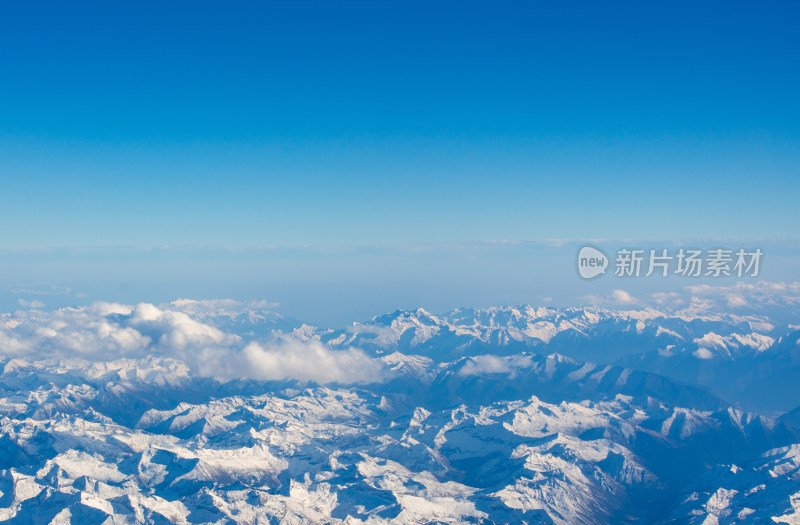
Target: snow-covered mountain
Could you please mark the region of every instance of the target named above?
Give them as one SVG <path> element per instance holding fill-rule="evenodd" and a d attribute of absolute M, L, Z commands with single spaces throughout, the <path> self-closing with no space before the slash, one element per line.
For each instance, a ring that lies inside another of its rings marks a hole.
<path fill-rule="evenodd" d="M 342 330 L 297 331 L 332 345 L 353 346 L 379 354 L 392 350 L 428 356 L 441 361 L 463 356 L 482 354 L 491 349 L 494 353 L 515 353 L 520 350 L 541 349 L 546 346 L 548 352 L 555 352 L 582 360 L 609 362 L 659 345 L 665 349 L 696 344 L 703 348 L 710 348 L 725 356 L 729 348 L 763 350 L 772 344 L 777 328 L 764 318 L 710 313 L 695 314 L 684 311 L 666 313 L 652 309 L 620 311 L 597 308 L 580 308 L 556 309 L 525 306 L 481 309 L 459 309 L 437 317 L 421 309 L 395 312 L 377 317 L 366 323 L 356 323 Z"/>
<path fill-rule="evenodd" d="M 798 365 L 797 333 L 764 318 L 707 312 L 614 311 L 601 309 L 499 308 L 459 310 L 437 316 L 424 311 L 398 311 L 336 331 L 301 324 L 260 309 L 233 303 L 181 301 L 165 305 L 104 305 L 53 312 L 17 312 L 0 318 L 0 518 L 13 523 L 670 523 L 800 521 L 799 408 L 778 417 L 772 406 L 798 399 L 790 381 Z M 751 404 L 771 407 L 763 412 L 747 410 L 728 394 L 747 396 L 768 382 L 772 388 Z M 707 375 L 717 362 L 717 377 L 740 381 L 724 394 Z"/>
<path fill-rule="evenodd" d="M 398 352 L 429 357 L 438 362 L 452 361 L 461 357 L 486 354 L 513 355 L 522 352 L 545 354 L 555 353 L 591 363 L 616 365 L 637 370 L 654 372 L 681 382 L 702 386 L 727 401 L 743 408 L 778 414 L 800 406 L 800 389 L 793 388 L 793 382 L 800 372 L 800 347 L 796 344 L 800 333 L 791 325 L 776 325 L 763 316 L 721 313 L 692 307 L 677 311 L 664 312 L 653 309 L 619 311 L 600 308 L 578 308 L 558 309 L 523 306 L 479 309 L 460 309 L 438 316 L 419 309 L 412 311 L 397 311 L 337 330 L 321 329 L 305 326 L 294 331 L 294 335 L 305 340 L 317 340 L 336 348 L 357 347 L 377 356 Z"/>
<path fill-rule="evenodd" d="M 800 445 L 796 445 L 769 450 L 758 457 L 741 465 L 733 464 L 717 466 L 690 485 L 682 496 L 682 502 L 671 512 L 675 522 L 692 523 L 738 523 L 743 522 L 766 523 L 798 523 L 798 509 L 800 505 Z"/>

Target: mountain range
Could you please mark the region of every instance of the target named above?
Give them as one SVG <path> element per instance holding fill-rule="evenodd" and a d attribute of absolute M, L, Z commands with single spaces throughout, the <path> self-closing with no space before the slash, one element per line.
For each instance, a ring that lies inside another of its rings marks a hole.
<path fill-rule="evenodd" d="M 52 312 L 17 312 L 0 316 L 0 485 L 0 520 L 12 523 L 674 523 L 800 522 L 800 390 L 796 386 L 800 363 L 797 329 L 759 315 L 741 315 L 690 308 L 679 311 L 512 307 L 456 310 L 437 316 L 423 310 L 397 311 L 339 329 L 313 326 L 239 303 L 183 301 L 162 305 L 103 305 Z"/>

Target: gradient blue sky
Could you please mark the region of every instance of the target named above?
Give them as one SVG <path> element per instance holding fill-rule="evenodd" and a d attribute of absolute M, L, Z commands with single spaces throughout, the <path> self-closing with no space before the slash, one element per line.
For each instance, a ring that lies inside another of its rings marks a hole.
<path fill-rule="evenodd" d="M 796 2 L 437 2 L 297 2 L 261 3 L 159 2 L 65 3 L 35 1 L 3 4 L 0 25 L 0 249 L 40 250 L 44 248 L 238 246 L 380 246 L 496 240 L 586 239 L 797 239 L 800 190 L 800 5 Z M 5 280 L 28 275 L 23 266 L 7 263 Z M 143 279 L 159 270 L 140 270 Z"/>
<path fill-rule="evenodd" d="M 4 5 L 0 25 L 0 160 L 2 200 L 0 242 L 9 247 L 134 245 L 345 244 L 498 239 L 584 238 L 796 237 L 800 122 L 800 6 L 795 2 L 465 3 L 303 3 L 112 2 L 79 4 L 26 2 Z"/>

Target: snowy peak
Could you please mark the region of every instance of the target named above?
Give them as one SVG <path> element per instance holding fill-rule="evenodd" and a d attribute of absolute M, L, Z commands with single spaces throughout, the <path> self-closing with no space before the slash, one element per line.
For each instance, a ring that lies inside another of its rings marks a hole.
<path fill-rule="evenodd" d="M 764 407 L 779 401 L 790 409 L 800 406 L 796 391 L 800 332 L 784 332 L 764 320 L 713 314 L 666 313 L 655 310 L 554 309 L 525 306 L 459 310 L 436 316 L 424 310 L 398 311 L 335 331 L 292 322 L 252 305 L 184 300 L 160 306 L 100 304 L 82 309 L 6 314 L 0 320 L 0 341 L 7 343 L 0 364 L 0 520 L 11 521 L 149 523 L 399 523 L 464 522 L 583 524 L 587 523 L 772 521 L 796 523 L 800 432 L 796 410 L 777 418 L 742 408 L 746 400 Z"/>

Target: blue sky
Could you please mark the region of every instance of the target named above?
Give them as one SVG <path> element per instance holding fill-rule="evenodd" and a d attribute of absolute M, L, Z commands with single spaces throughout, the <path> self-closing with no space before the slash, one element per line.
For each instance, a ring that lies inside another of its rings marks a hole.
<path fill-rule="evenodd" d="M 82 3 L 28 2 L 3 6 L 0 32 L 0 248 L 14 250 L 153 247 L 376 246 L 543 239 L 797 239 L 796 199 L 800 189 L 800 33 L 796 29 L 800 7 L 795 2 L 662 2 L 472 3 L 300 2 L 223 4 L 200 2 Z M 142 280 L 170 267 L 169 257 L 162 256 L 130 270 Z M 9 261 L 4 280 L 29 275 Z"/>

